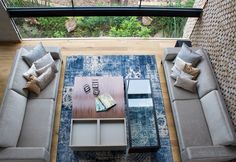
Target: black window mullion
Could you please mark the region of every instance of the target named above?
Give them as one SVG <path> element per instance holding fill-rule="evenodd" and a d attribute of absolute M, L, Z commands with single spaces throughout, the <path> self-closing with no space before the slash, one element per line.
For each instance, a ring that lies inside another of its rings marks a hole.
<path fill-rule="evenodd" d="M 71 0 L 72 8 L 74 8 L 74 0 Z"/>
<path fill-rule="evenodd" d="M 63 7 L 41 8 L 7 8 L 10 17 L 50 17 L 71 16 L 157 16 L 178 17 L 200 17 L 201 13 L 202 13 L 202 9 L 196 8 L 185 8 L 163 7 L 75 7 L 71 6 L 73 7 Z"/>
<path fill-rule="evenodd" d="M 139 4 L 139 8 L 141 8 L 142 4 L 142 0 L 140 0 Z"/>

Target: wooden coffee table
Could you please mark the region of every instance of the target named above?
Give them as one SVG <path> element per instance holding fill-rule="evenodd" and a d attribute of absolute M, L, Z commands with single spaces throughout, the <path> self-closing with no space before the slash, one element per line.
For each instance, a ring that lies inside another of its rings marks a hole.
<path fill-rule="evenodd" d="M 103 76 L 99 77 L 75 77 L 74 87 L 73 91 L 72 100 L 73 104 L 72 111 L 72 118 L 124 118 L 125 115 L 124 110 L 124 85 L 123 78 L 119 76 L 115 77 L 110 77 Z M 107 93 L 111 95 L 116 102 L 116 105 L 107 111 L 103 112 L 96 112 L 95 105 L 95 97 L 93 94 L 92 82 L 93 78 L 98 80 L 100 93 L 101 94 Z M 91 87 L 90 93 L 86 94 L 83 87 L 86 83 L 87 84 Z"/>
<path fill-rule="evenodd" d="M 69 146 L 75 151 L 114 150 L 125 150 L 127 145 L 126 130 L 126 124 L 124 108 L 124 83 L 122 77 L 106 77 L 76 77 L 75 79 L 72 100 L 73 104 L 72 113 L 70 139 Z M 92 82 L 93 78 L 98 80 L 100 93 L 101 94 L 107 93 L 111 95 L 114 100 L 116 101 L 116 105 L 108 110 L 103 112 L 96 112 L 95 103 L 95 97 L 93 94 Z M 84 84 L 88 84 L 91 88 L 89 94 L 84 91 Z"/>

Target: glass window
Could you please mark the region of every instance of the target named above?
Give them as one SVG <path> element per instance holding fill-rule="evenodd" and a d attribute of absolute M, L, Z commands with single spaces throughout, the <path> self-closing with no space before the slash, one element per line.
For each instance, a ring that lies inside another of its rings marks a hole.
<path fill-rule="evenodd" d="M 100 7 L 121 6 L 138 7 L 140 3 L 140 0 L 5 0 L 4 1 L 8 7 L 72 7 L 72 1 L 75 7 Z M 142 0 L 142 7 L 188 7 L 192 7 L 195 1 L 196 0 Z"/>
<path fill-rule="evenodd" d="M 4 0 L 5 3 L 7 7 L 36 7 L 34 8 L 43 7 L 71 7 L 72 5 L 71 0 Z"/>
<path fill-rule="evenodd" d="M 173 17 L 145 17 L 147 16 L 140 17 L 134 16 L 122 17 L 103 16 L 99 17 L 54 17 L 22 18 L 14 18 L 16 24 L 23 38 L 47 38 L 80 37 L 152 37 L 167 38 L 165 37 L 174 38 L 178 38 L 182 37 L 184 28 L 187 18 Z"/>
<path fill-rule="evenodd" d="M 75 6 L 82 7 L 109 7 L 114 6 L 112 7 L 127 6 L 136 6 L 136 8 L 139 4 L 139 0 L 73 0 Z"/>
<path fill-rule="evenodd" d="M 143 0 L 142 3 L 143 8 L 144 6 L 147 7 L 161 7 L 159 6 L 164 7 L 181 7 L 179 8 L 184 7 L 193 7 L 193 5 L 195 1 L 196 0 Z"/>

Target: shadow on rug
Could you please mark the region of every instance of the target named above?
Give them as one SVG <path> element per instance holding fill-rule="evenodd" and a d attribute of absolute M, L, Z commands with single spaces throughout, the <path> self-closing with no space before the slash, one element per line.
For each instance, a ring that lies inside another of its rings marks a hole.
<path fill-rule="evenodd" d="M 134 161 L 147 162 L 173 162 L 171 148 L 163 102 L 162 94 L 160 84 L 156 63 L 154 55 L 131 55 L 133 56 L 121 55 L 113 56 L 73 56 L 67 57 L 63 93 L 62 106 L 60 124 L 58 144 L 57 157 L 57 162 L 104 162 L 121 162 L 125 161 L 130 162 Z M 153 96 L 155 107 L 158 125 L 160 141 L 160 148 L 157 152 L 151 153 L 142 153 L 128 154 L 124 151 L 105 151 L 101 152 L 97 151 L 89 152 L 73 152 L 69 146 L 70 131 L 70 127 L 72 112 L 72 92 L 74 81 L 75 76 L 123 76 L 124 79 L 133 78 L 147 78 L 151 80 L 153 92 Z"/>

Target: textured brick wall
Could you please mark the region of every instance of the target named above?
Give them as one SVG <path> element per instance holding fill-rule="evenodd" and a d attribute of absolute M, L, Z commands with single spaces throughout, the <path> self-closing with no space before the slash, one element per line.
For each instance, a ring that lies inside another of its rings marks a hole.
<path fill-rule="evenodd" d="M 219 83 L 229 112 L 235 126 L 236 126 L 236 0 L 208 0 L 203 11 L 203 15 L 197 22 L 190 37 L 194 47 L 195 46 L 200 46 L 207 50 L 217 77 Z"/>
<path fill-rule="evenodd" d="M 198 18 L 188 18 L 184 28 L 183 37 L 183 38 L 187 38 L 189 39 L 192 32 L 196 23 L 198 20 Z M 193 6 L 195 8 L 201 8 L 203 9 L 207 1 L 208 0 L 195 0 L 195 2 Z"/>

